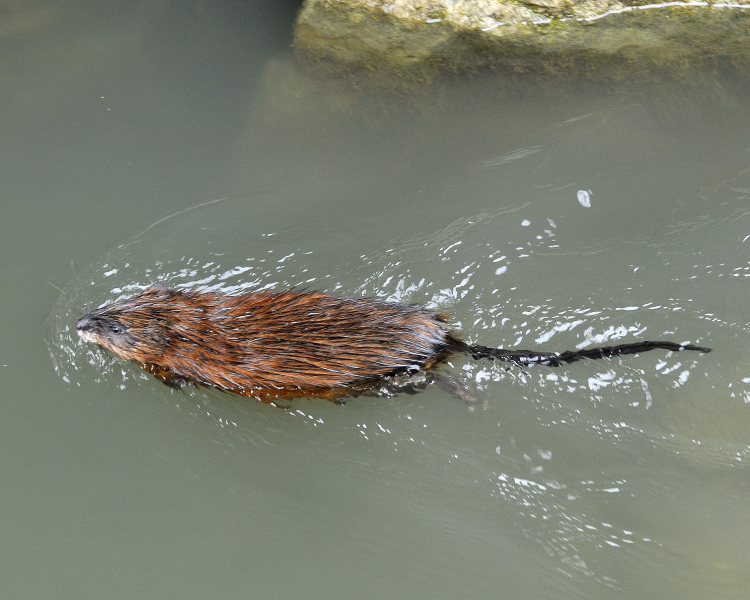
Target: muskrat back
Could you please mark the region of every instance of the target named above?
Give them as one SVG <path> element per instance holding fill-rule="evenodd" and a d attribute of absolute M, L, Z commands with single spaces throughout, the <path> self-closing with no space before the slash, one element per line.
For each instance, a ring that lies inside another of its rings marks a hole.
<path fill-rule="evenodd" d="M 446 320 L 439 314 L 418 306 L 409 306 L 376 300 L 339 297 L 317 292 L 286 291 L 253 293 L 235 296 L 174 290 L 161 285 L 154 285 L 134 297 L 114 303 L 89 313 L 78 321 L 77 330 L 84 340 L 99 344 L 121 358 L 138 362 L 153 371 L 155 366 L 178 377 L 231 391 L 249 394 L 266 390 L 321 390 L 362 386 L 396 373 L 428 368 L 449 354 L 457 343 Z"/>
<path fill-rule="evenodd" d="M 86 341 L 98 344 L 121 358 L 137 362 L 167 383 L 194 382 L 246 395 L 261 397 L 300 395 L 331 396 L 341 392 L 362 391 L 393 375 L 429 369 L 455 352 L 465 352 L 476 358 L 492 358 L 523 364 L 538 362 L 553 366 L 586 358 L 600 358 L 655 349 L 711 351 L 702 347 L 665 341 L 647 342 L 559 353 L 470 346 L 458 338 L 444 315 L 420 306 L 294 290 L 259 292 L 233 296 L 209 292 L 181 291 L 157 284 L 136 295 L 95 310 L 78 319 L 77 332 Z"/>

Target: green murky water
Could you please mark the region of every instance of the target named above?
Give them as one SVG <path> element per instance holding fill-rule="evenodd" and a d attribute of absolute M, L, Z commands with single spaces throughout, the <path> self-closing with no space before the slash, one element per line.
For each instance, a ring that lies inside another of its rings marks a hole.
<path fill-rule="evenodd" d="M 286 59 L 293 8 L 268 3 L 91 5 L 77 2 L 10 9 L 2 43 L 2 189 L 3 289 L 0 426 L 4 558 L 0 578 L 2 597 L 106 598 L 354 598 L 746 598 L 750 592 L 748 555 L 750 428 L 748 283 L 750 278 L 750 89 L 721 79 L 722 94 L 647 88 L 618 92 L 502 93 L 491 79 L 454 82 L 414 110 L 367 114 L 309 93 Z M 487 400 L 487 410 L 474 411 L 436 386 L 415 395 L 352 399 L 343 406 L 312 400 L 295 401 L 289 411 L 205 389 L 171 390 L 127 364 L 77 341 L 74 320 L 89 308 L 140 289 L 156 279 L 191 288 L 237 291 L 295 286 L 433 305 L 451 313 L 467 339 L 481 344 L 564 350 L 589 344 L 660 338 L 710 345 L 712 354 L 650 354 L 527 371 L 458 357 L 445 370 Z"/>

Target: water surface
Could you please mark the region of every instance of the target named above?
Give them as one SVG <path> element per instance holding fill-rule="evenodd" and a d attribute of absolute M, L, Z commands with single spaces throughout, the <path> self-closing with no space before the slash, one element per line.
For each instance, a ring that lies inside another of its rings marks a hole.
<path fill-rule="evenodd" d="M 111 5 L 72 3 L 14 9 L 15 28 L 3 31 L 2 170 L 4 300 L 0 440 L 4 457 L 2 596 L 72 598 L 180 597 L 439 598 L 746 598 L 750 591 L 747 510 L 750 410 L 746 293 L 750 271 L 750 166 L 748 90 L 727 76 L 709 91 L 672 87 L 509 93 L 493 77 L 453 81 L 430 98 L 372 109 L 369 103 L 332 103 L 294 74 L 288 54 L 292 9 L 259 3 Z M 351 399 L 344 405 L 297 399 L 287 411 L 207 389 L 171 390 L 139 370 L 77 340 L 75 319 L 90 308 L 133 293 L 158 279 L 187 288 L 236 292 L 297 286 L 427 305 L 449 312 L 466 339 L 479 344 L 559 350 L 657 337 L 712 346 L 712 354 L 662 352 L 527 371 L 456 356 L 444 371 L 487 401 L 487 409 L 473 411 L 437 386 L 415 395 Z"/>

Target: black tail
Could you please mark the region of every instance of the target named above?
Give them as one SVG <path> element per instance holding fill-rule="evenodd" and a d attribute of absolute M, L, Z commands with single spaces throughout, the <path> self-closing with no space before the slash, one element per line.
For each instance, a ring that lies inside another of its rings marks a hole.
<path fill-rule="evenodd" d="M 663 349 L 673 351 L 691 350 L 706 353 L 710 352 L 711 348 L 665 341 L 645 341 L 614 346 L 600 347 L 560 353 L 552 352 L 538 352 L 526 350 L 509 350 L 476 345 L 472 346 L 465 344 L 459 349 L 471 355 L 473 359 L 490 358 L 510 362 L 520 365 L 525 365 L 537 363 L 555 367 L 560 366 L 564 363 L 572 363 L 585 358 L 595 359 L 608 358 L 619 355 L 632 354 L 649 351 L 655 349 Z"/>

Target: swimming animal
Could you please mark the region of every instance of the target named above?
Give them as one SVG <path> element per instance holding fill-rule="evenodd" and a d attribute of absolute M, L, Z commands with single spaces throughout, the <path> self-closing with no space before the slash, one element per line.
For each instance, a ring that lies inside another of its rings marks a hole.
<path fill-rule="evenodd" d="M 512 350 L 468 344 L 460 339 L 445 315 L 417 305 L 407 305 L 373 299 L 342 297 L 315 291 L 266 291 L 235 295 L 171 289 L 160 282 L 131 297 L 94 310 L 77 320 L 77 331 L 83 340 L 100 345 L 122 359 L 133 361 L 169 385 L 196 383 L 269 401 L 281 397 L 314 396 L 329 398 L 372 390 L 393 376 L 430 370 L 453 354 L 462 353 L 477 359 L 489 358 L 522 365 L 538 363 L 554 367 L 584 359 L 598 359 L 653 350 L 710 352 L 710 348 L 667 341 L 651 341 L 562 352 Z"/>

